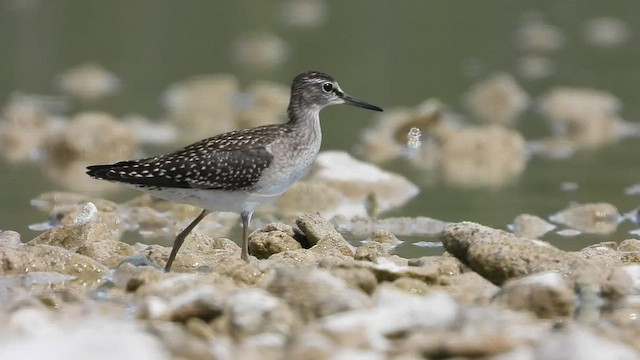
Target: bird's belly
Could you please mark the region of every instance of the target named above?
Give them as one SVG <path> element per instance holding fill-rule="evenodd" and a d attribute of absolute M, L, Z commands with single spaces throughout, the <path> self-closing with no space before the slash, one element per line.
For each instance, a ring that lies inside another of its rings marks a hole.
<path fill-rule="evenodd" d="M 274 196 L 276 197 L 286 191 L 289 187 L 303 176 L 308 170 L 315 159 L 318 151 L 303 155 L 302 158 L 293 156 L 289 159 L 281 159 L 271 167 L 264 171 L 259 181 L 255 186 L 255 193 L 267 196 Z M 294 162 L 290 160 L 295 159 Z"/>
<path fill-rule="evenodd" d="M 263 194 L 256 193 L 249 191 L 227 191 L 211 189 L 183 188 L 164 188 L 134 185 L 134 187 L 159 198 L 179 203 L 187 204 L 212 211 L 247 212 L 253 211 L 259 205 L 271 202 L 277 198 L 277 195 Z"/>

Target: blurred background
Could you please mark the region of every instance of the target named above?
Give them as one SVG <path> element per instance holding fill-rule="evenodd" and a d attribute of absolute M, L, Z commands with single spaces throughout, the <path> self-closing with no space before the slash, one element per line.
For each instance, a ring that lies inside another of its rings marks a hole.
<path fill-rule="evenodd" d="M 197 78 L 228 85 L 241 95 L 232 98 L 234 108 L 251 107 L 251 90 L 256 81 L 266 81 L 285 96 L 292 77 L 307 68 L 332 74 L 347 93 L 385 108 L 382 116 L 348 107 L 333 107 L 322 111 L 323 150 L 343 150 L 406 177 L 421 189 L 417 196 L 383 216 L 426 216 L 447 221 L 472 221 L 505 230 L 518 214 L 529 213 L 545 219 L 575 203 L 608 203 L 624 214 L 638 207 L 638 119 L 640 112 L 640 2 L 630 0 L 610 2 L 507 0 L 480 1 L 301 0 L 212 2 L 156 0 L 92 2 L 84 1 L 0 0 L 0 100 L 3 104 L 1 133 L 4 156 L 0 160 L 0 229 L 18 230 L 27 241 L 39 234 L 28 227 L 47 218 L 29 203 L 42 192 L 58 190 L 95 194 L 119 202 L 139 194 L 125 189 L 95 189 L 84 183 L 81 165 L 72 171 L 46 170 L 59 160 L 44 153 L 60 153 L 61 144 L 40 131 L 65 129 L 81 114 L 100 112 L 135 127 L 141 144 L 131 155 L 155 155 L 187 143 L 189 129 L 204 138 L 226 128 L 202 128 L 179 119 L 187 95 Z M 605 231 L 551 232 L 543 237 L 561 248 L 576 249 L 602 241 L 620 241 L 634 236 L 635 223 L 626 221 Z M 405 146 L 403 134 L 385 134 L 414 126 L 421 131 L 417 146 Z M 404 247 L 403 254 L 415 257 L 426 250 L 419 247 Z M 380 138 L 398 141 L 390 149 L 375 147 Z M 448 140 L 463 129 L 472 129 L 467 140 Z M 228 92 L 211 92 L 212 103 L 228 99 Z M 447 149 L 447 145 L 473 143 L 472 149 Z M 472 168 L 466 173 L 464 161 L 472 158 Z M 117 157 L 119 145 L 110 143 Z M 498 140 L 489 137 L 499 128 Z M 79 131 L 70 141 L 84 137 Z"/>

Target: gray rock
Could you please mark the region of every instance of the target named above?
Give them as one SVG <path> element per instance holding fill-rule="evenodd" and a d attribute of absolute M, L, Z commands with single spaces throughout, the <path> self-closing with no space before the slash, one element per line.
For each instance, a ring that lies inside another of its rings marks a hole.
<path fill-rule="evenodd" d="M 469 222 L 462 222 L 449 225 L 441 238 L 446 250 L 453 254 L 462 262 L 495 284 L 499 285 L 512 278 L 519 277 L 545 271 L 558 271 L 564 273 L 572 273 L 576 269 L 586 266 L 587 262 L 573 255 L 560 250 L 544 242 L 519 237 L 510 233 Z"/>

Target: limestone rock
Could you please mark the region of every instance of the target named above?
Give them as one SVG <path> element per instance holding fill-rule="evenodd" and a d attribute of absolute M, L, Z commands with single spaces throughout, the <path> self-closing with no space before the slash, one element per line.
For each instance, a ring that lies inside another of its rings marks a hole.
<path fill-rule="evenodd" d="M 561 274 L 553 272 L 543 272 L 507 282 L 496 296 L 495 301 L 508 307 L 514 310 L 527 311 L 531 312 L 541 318 L 568 317 L 572 316 L 575 306 L 576 298 L 569 284 Z"/>
<path fill-rule="evenodd" d="M 333 226 L 327 221 L 315 214 L 302 214 L 296 219 L 296 223 L 300 229 L 304 232 L 309 242 L 313 247 L 309 250 L 322 254 L 339 254 L 352 257 L 354 253 L 352 246 L 347 242 L 341 234 L 337 232 Z"/>
<path fill-rule="evenodd" d="M 446 250 L 450 252 L 462 262 L 495 284 L 500 285 L 509 279 L 545 271 L 558 271 L 562 273 L 572 273 L 575 269 L 586 266 L 587 262 L 573 255 L 560 250 L 544 242 L 524 238 L 520 238 L 513 234 L 501 230 L 497 230 L 470 222 L 463 222 L 449 225 L 441 238 Z"/>
<path fill-rule="evenodd" d="M 365 293 L 348 285 L 325 270 L 313 268 L 282 267 L 277 270 L 261 285 L 273 294 L 285 300 L 301 315 L 304 320 L 308 320 L 340 312 L 368 307 L 369 300 Z"/>
<path fill-rule="evenodd" d="M 294 250 L 302 248 L 301 244 L 294 238 L 295 234 L 292 228 L 281 224 L 269 225 L 252 233 L 249 237 L 249 253 L 259 259 L 263 259 L 268 258 L 272 255 L 287 250 Z"/>

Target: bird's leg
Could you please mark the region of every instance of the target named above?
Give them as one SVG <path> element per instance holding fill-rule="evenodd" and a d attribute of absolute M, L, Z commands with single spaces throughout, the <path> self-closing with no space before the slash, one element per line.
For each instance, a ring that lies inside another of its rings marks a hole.
<path fill-rule="evenodd" d="M 241 216 L 243 228 L 243 236 L 242 249 L 241 258 L 247 262 L 249 262 L 248 243 L 248 228 L 253 212 L 254 211 L 246 211 L 241 213 Z"/>
<path fill-rule="evenodd" d="M 165 266 L 165 272 L 169 272 L 171 268 L 173 262 L 179 250 L 185 239 L 195 226 L 205 217 L 211 212 L 207 210 L 203 210 L 189 225 L 176 236 L 170 255 L 167 262 Z"/>

